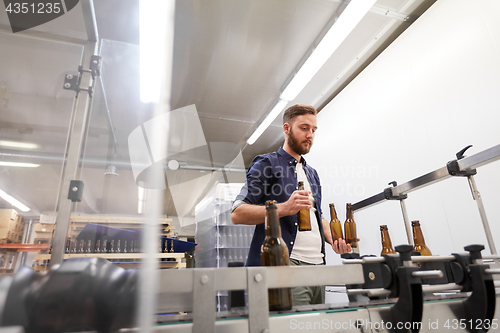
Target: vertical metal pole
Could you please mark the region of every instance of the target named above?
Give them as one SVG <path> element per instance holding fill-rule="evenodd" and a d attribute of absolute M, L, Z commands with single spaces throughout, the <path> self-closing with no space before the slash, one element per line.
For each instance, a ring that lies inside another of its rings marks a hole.
<path fill-rule="evenodd" d="M 413 239 L 412 234 L 411 227 L 407 212 L 405 204 L 404 199 L 401 199 L 400 202 L 402 212 L 405 225 L 406 232 L 409 246 L 410 245 L 414 245 L 413 243 Z"/>
<path fill-rule="evenodd" d="M 66 148 L 66 159 L 62 174 L 60 191 L 57 204 L 58 210 L 51 259 L 51 265 L 59 264 L 63 262 L 66 239 L 70 222 L 70 217 L 72 209 L 72 203 L 67 197 L 70 181 L 76 179 L 80 163 L 80 158 L 86 139 L 86 135 L 91 107 L 92 103 L 92 99 L 86 91 L 82 91 L 81 93 L 77 92 L 75 103 L 70 125 L 68 142 Z M 81 65 L 84 68 L 89 68 L 91 55 L 97 55 L 98 37 L 94 10 L 92 0 L 82 0 L 81 4 L 88 35 L 88 42 L 84 49 Z M 92 86 L 92 76 L 88 73 L 83 73 L 80 86 L 86 88 Z"/>
<path fill-rule="evenodd" d="M 490 248 L 491 254 L 496 255 L 497 253 L 493 238 L 491 232 L 482 200 L 481 196 L 478 190 L 473 176 L 467 176 L 472 193 L 473 197 L 477 204 L 480 215 L 483 225 L 488 243 Z"/>
<path fill-rule="evenodd" d="M 30 219 L 27 226 L 25 226 L 24 234 L 23 235 L 23 239 L 22 243 L 25 244 L 29 243 L 29 236 L 30 238 L 33 223 L 33 219 Z M 27 254 L 27 252 L 23 252 L 21 256 L 20 265 L 25 265 Z"/>

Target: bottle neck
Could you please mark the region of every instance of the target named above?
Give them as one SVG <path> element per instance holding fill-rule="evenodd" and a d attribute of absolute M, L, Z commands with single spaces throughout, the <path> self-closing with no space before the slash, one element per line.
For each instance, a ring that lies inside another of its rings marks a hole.
<path fill-rule="evenodd" d="M 351 221 L 353 221 L 353 216 L 352 207 L 351 205 L 347 205 L 346 212 L 346 220 Z"/>
<path fill-rule="evenodd" d="M 420 225 L 414 225 L 413 228 L 413 232 L 414 244 L 417 245 L 425 245 L 425 241 L 421 230 Z"/>
<path fill-rule="evenodd" d="M 281 238 L 281 231 L 277 209 L 274 207 L 268 207 L 266 211 L 265 230 L 267 238 L 268 237 L 277 238 Z"/>
<path fill-rule="evenodd" d="M 392 242 L 391 242 L 389 234 L 387 229 L 382 229 L 381 232 L 382 243 L 383 247 L 388 248 L 392 248 Z"/>
<path fill-rule="evenodd" d="M 332 221 L 337 220 L 338 220 L 336 211 L 334 205 L 331 205 L 330 207 L 331 219 Z"/>

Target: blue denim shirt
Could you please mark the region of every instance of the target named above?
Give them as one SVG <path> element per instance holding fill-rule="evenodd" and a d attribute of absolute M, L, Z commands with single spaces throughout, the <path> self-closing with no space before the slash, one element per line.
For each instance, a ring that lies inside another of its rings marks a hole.
<path fill-rule="evenodd" d="M 235 204 L 241 201 L 249 204 L 260 205 L 264 205 L 267 200 L 275 200 L 279 203 L 287 201 L 291 195 L 297 188 L 298 184 L 296 170 L 297 160 L 281 148 L 276 152 L 257 156 L 252 162 L 246 176 L 246 182 L 238 196 L 236 197 Z M 303 157 L 301 157 L 301 162 L 311 187 L 311 190 L 316 202 L 316 215 L 321 236 L 322 246 L 322 253 L 325 254 L 325 238 L 321 218 L 322 214 L 321 209 L 321 189 L 319 177 L 315 169 L 309 166 Z M 256 226 L 251 244 L 246 266 L 261 266 L 260 252 L 261 246 L 265 238 L 265 225 L 263 223 Z M 292 251 L 298 229 L 297 214 L 281 217 L 280 221 L 282 237 L 288 248 L 290 255 Z M 325 263 L 325 256 L 323 260 Z"/>

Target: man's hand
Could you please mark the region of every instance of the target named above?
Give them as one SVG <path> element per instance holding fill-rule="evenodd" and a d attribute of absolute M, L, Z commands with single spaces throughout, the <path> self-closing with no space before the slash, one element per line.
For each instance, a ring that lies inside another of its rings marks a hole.
<path fill-rule="evenodd" d="M 312 209 L 312 204 L 309 198 L 310 191 L 303 190 L 299 190 L 293 192 L 289 199 L 285 202 L 278 205 L 278 211 L 280 217 L 286 216 L 293 215 L 297 213 L 302 209 Z"/>
<path fill-rule="evenodd" d="M 353 251 L 352 250 L 351 245 L 346 243 L 344 239 L 337 239 L 339 240 L 335 240 L 334 243 L 332 247 L 335 253 L 340 254 L 341 254 Z M 358 243 L 360 240 L 358 237 L 357 239 Z"/>

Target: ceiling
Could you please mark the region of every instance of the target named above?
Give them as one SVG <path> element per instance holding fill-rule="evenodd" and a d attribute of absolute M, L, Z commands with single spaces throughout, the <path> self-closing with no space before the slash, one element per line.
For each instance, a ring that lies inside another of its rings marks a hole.
<path fill-rule="evenodd" d="M 284 142 L 279 116 L 254 145 L 248 146 L 246 140 L 278 99 L 280 92 L 349 2 L 338 0 L 208 0 L 176 1 L 171 104 L 168 162 L 175 159 L 182 166 L 176 170 L 166 168 L 165 215 L 192 217 L 196 205 L 216 182 L 244 182 L 244 169 L 256 155 L 277 149 Z M 35 149 L 0 146 L 0 161 L 20 161 L 40 164 L 37 168 L 0 167 L 0 188 L 29 206 L 33 215 L 55 211 L 75 93 L 62 88 L 65 74 L 76 73 L 87 37 L 81 3 L 60 18 L 13 35 L 5 11 L 0 12 L 0 140 L 37 144 Z M 97 83 L 83 163 L 82 178 L 85 184 L 84 200 L 74 208 L 77 213 L 107 215 L 137 215 L 138 195 L 137 180 L 130 165 L 130 135 L 137 128 L 147 131 L 144 124 L 153 118 L 153 107 L 139 101 L 139 0 L 94 0 L 96 20 L 100 39 L 100 52 L 103 60 L 102 75 Z M 290 106 L 297 103 L 311 104 L 320 110 L 381 52 L 425 11 L 436 0 L 379 0 Z M 116 166 L 118 177 L 103 171 L 110 165 Z M 10 204 L 0 199 L 0 208 L 11 208 Z M 220 171 L 230 163 L 236 171 Z"/>

